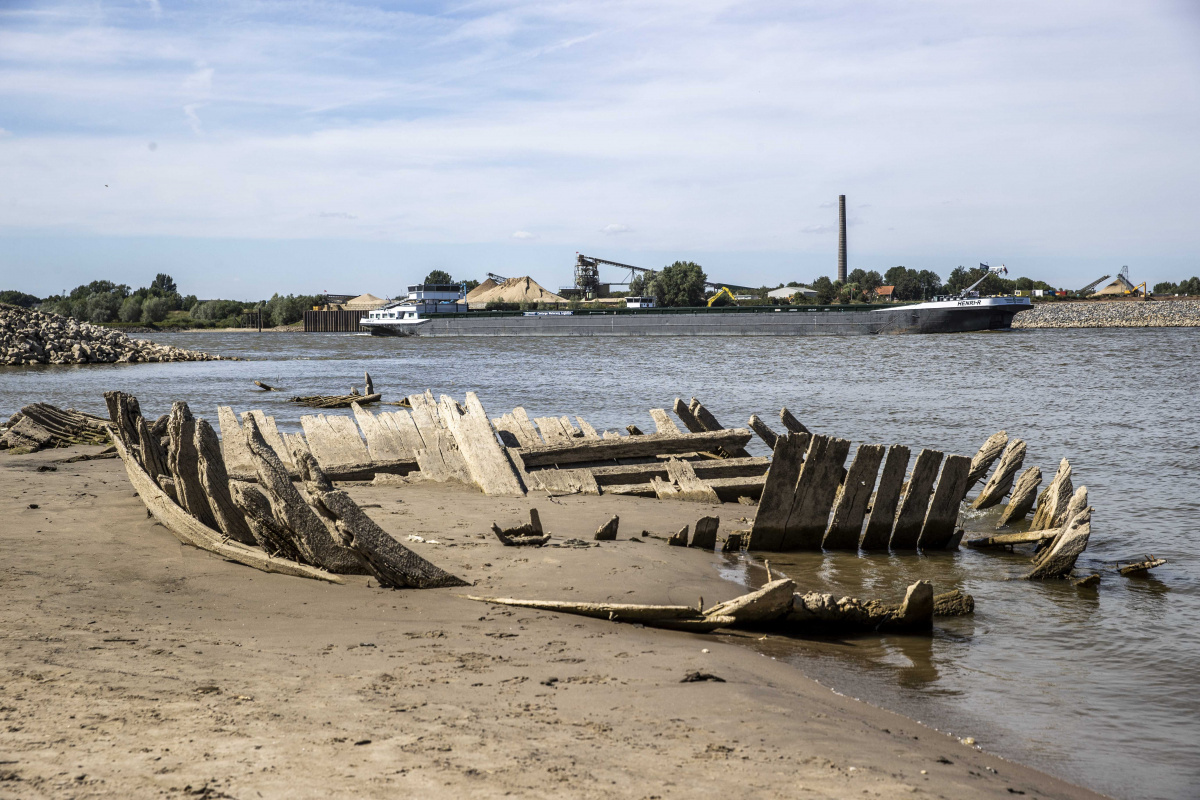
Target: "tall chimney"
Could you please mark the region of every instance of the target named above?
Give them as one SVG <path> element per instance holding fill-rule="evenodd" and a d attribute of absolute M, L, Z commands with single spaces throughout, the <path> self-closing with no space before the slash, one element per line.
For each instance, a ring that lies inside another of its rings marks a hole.
<path fill-rule="evenodd" d="M 846 225 L 845 195 L 839 195 L 839 235 L 837 276 L 839 281 L 845 283 L 847 279 Z"/>

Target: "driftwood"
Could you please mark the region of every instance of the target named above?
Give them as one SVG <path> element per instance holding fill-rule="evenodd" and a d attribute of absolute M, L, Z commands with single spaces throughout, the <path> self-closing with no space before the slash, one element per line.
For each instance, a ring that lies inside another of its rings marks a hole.
<path fill-rule="evenodd" d="M 598 541 L 611 541 L 616 539 L 619 525 L 619 516 L 615 515 L 601 526 L 595 533 L 594 539 Z"/>
<path fill-rule="evenodd" d="M 788 431 L 793 433 L 808 434 L 812 433 L 784 406 L 780 411 L 780 418 L 781 422 Z"/>
<path fill-rule="evenodd" d="M 309 453 L 297 454 L 297 460 L 309 493 L 318 507 L 333 518 L 342 543 L 358 554 L 383 588 L 431 588 L 468 585 L 465 581 L 443 570 L 405 547 L 384 531 L 343 491 L 335 490 L 322 473 L 317 462 Z"/>
<path fill-rule="evenodd" d="M 968 476 L 968 491 L 985 476 L 993 463 L 1004 450 L 1008 442 L 1007 432 L 1002 430 L 988 438 L 973 458 Z"/>
<path fill-rule="evenodd" d="M 279 524 L 291 533 L 294 547 L 310 563 L 339 574 L 370 574 L 358 553 L 335 540 L 334 534 L 292 483 L 290 475 L 275 452 L 262 437 L 255 418 L 250 416 L 244 422 L 244 435 L 256 467 L 259 487 L 270 503 L 273 515 Z"/>
<path fill-rule="evenodd" d="M 890 542 L 891 550 L 912 550 L 917 548 L 921 532 L 929 505 L 939 467 L 944 455 L 941 451 L 930 449 L 923 449 L 918 455 L 898 510 Z"/>
<path fill-rule="evenodd" d="M 885 446 L 864 444 L 859 446 L 836 499 L 832 519 L 822 544 L 823 548 L 829 550 L 857 550 L 866 512 L 885 451 Z"/>
<path fill-rule="evenodd" d="M 758 590 L 714 606 L 703 612 L 706 617 L 722 616 L 734 619 L 731 627 L 750 627 L 760 623 L 777 621 L 790 611 L 796 586 L 794 581 L 785 578 L 769 582 Z"/>
<path fill-rule="evenodd" d="M 691 463 L 672 458 L 667 462 L 668 482 L 656 477 L 651 480 L 656 496 L 660 499 L 668 499 L 717 504 L 721 502 L 714 489 L 699 479 Z"/>
<path fill-rule="evenodd" d="M 221 533 L 205 526 L 181 508 L 157 485 L 136 461 L 118 435 L 114 435 L 113 439 L 134 489 L 150 513 L 174 535 L 183 542 L 214 553 L 226 559 L 264 571 L 328 581 L 334 583 L 343 583 L 340 578 L 321 569 L 291 561 L 271 557 L 262 551 L 226 539 Z"/>
<path fill-rule="evenodd" d="M 689 526 L 685 525 L 680 530 L 668 537 L 667 542 L 668 545 L 673 546 L 687 547 L 688 545 Z"/>
<path fill-rule="evenodd" d="M 468 599 L 492 604 L 551 611 L 622 622 L 649 624 L 655 621 L 669 619 L 685 620 L 690 619 L 700 619 L 704 616 L 701 610 L 694 606 L 657 605 L 528 600 L 508 598 L 468 596 Z"/>
<path fill-rule="evenodd" d="M 736 531 L 730 533 L 725 539 L 722 544 L 721 552 L 726 553 L 737 553 L 746 548 L 751 535 L 749 531 Z"/>
<path fill-rule="evenodd" d="M 773 450 L 779 436 L 755 414 L 749 418 L 748 427 L 765 443 L 767 447 Z"/>
<path fill-rule="evenodd" d="M 221 453 L 219 439 L 209 423 L 202 418 L 195 421 L 194 446 L 197 456 L 198 473 L 201 486 L 207 497 L 208 506 L 220 530 L 228 537 L 243 544 L 254 545 L 257 541 L 247 524 L 244 515 L 234 503 L 231 496 L 228 476 Z"/>
<path fill-rule="evenodd" d="M 716 547 L 716 539 L 720 521 L 717 516 L 705 516 L 698 520 L 689 546 L 710 551 Z"/>
<path fill-rule="evenodd" d="M 491 529 L 504 546 L 542 546 L 550 541 L 550 534 L 544 534 L 537 509 L 530 509 L 530 522 L 513 528 L 501 529 L 497 524 L 493 523 Z"/>
<path fill-rule="evenodd" d="M 1023 464 L 1026 452 L 1026 443 L 1020 439 L 1010 441 L 999 461 L 990 479 L 973 502 L 972 507 L 976 509 L 985 509 L 1000 503 L 1012 487 L 1014 477 Z"/>
<path fill-rule="evenodd" d="M 878 600 L 863 601 L 852 597 L 838 598 L 831 594 L 813 593 L 794 596 L 791 610 L 779 624 L 786 632 L 797 633 L 864 630 L 893 631 L 921 631 L 931 629 L 934 606 L 932 585 L 927 581 L 919 581 L 908 587 L 904 601 L 898 606 L 890 605 Z"/>
<path fill-rule="evenodd" d="M 269 385 L 256 379 L 253 383 L 263 391 L 271 392 L 280 391 L 280 389 Z"/>
<path fill-rule="evenodd" d="M 1060 532 L 1059 528 L 1047 530 L 1020 532 L 982 537 L 966 540 L 965 544 L 970 547 L 979 548 L 1004 547 L 1020 544 L 1036 544 L 1056 538 Z"/>
<path fill-rule="evenodd" d="M 175 484 L 175 489 L 180 505 L 209 529 L 218 527 L 216 519 L 209 505 L 208 498 L 200 479 L 198 455 L 195 442 L 195 432 L 196 422 L 185 402 L 177 401 L 173 403 L 168 426 L 169 444 L 167 458 L 168 465 Z"/>
<path fill-rule="evenodd" d="M 596 440 L 574 440 L 571 444 L 561 445 L 550 444 L 531 448 L 521 448 L 520 453 L 526 467 L 546 466 L 630 458 L 640 458 L 696 452 L 711 451 L 718 447 L 729 449 L 743 447 L 753 435 L 747 429 L 729 429 L 721 431 L 675 435 L 655 434 Z"/>
<path fill-rule="evenodd" d="M 370 396 L 375 394 L 373 382 L 369 372 L 364 372 L 364 379 L 365 383 L 363 395 L 365 396 Z"/>
<path fill-rule="evenodd" d="M 34 403 L 21 409 L 0 437 L 0 449 L 20 449 L 24 452 L 31 452 L 50 447 L 65 447 L 73 445 L 102 445 L 108 443 L 108 433 L 104 419 L 70 409 L 64 410 L 46 403 Z"/>
<path fill-rule="evenodd" d="M 774 449 L 774 456 L 766 475 L 766 479 L 749 538 L 749 550 L 777 551 L 781 548 L 788 519 L 791 510 L 797 482 L 803 465 L 803 457 L 808 437 L 804 435 L 789 433 L 779 436 Z"/>
<path fill-rule="evenodd" d="M 353 402 L 362 405 L 381 401 L 381 394 L 364 395 L 353 394 L 336 396 L 298 396 L 290 398 L 290 402 L 299 403 L 315 408 L 349 408 Z"/>
<path fill-rule="evenodd" d="M 902 445 L 894 445 L 889 448 L 879 480 L 860 545 L 863 550 L 887 550 L 910 456 L 909 448 Z"/>
<path fill-rule="evenodd" d="M 1005 508 L 999 520 L 998 525 L 1006 525 L 1023 519 L 1033 507 L 1042 478 L 1041 468 L 1034 466 L 1028 469 L 1018 478 L 1013 487 L 1009 503 Z"/>
<path fill-rule="evenodd" d="M 231 499 L 237 508 L 243 513 L 245 522 L 258 545 L 271 556 L 288 558 L 297 561 L 303 561 L 303 555 L 297 550 L 290 532 L 275 519 L 269 501 L 254 485 L 240 481 L 230 481 Z"/>
<path fill-rule="evenodd" d="M 971 461 L 964 456 L 950 455 L 945 458 L 937 485 L 927 511 L 917 546 L 923 550 L 944 549 L 950 546 L 955 533 L 961 504 L 967 492 L 967 479 Z"/>
<path fill-rule="evenodd" d="M 1152 555 L 1145 555 L 1143 561 L 1137 562 L 1133 562 L 1122 565 L 1119 560 L 1116 565 L 1117 571 L 1123 576 L 1131 576 L 1144 574 L 1151 569 L 1161 566 L 1168 562 L 1164 559 L 1156 558 Z"/>
<path fill-rule="evenodd" d="M 1066 509 L 1074 492 L 1071 479 L 1072 469 L 1065 457 L 1060 463 L 1055 475 L 1051 482 L 1038 498 L 1036 509 L 1029 530 L 1038 530 L 1061 527 L 1065 517 Z"/>

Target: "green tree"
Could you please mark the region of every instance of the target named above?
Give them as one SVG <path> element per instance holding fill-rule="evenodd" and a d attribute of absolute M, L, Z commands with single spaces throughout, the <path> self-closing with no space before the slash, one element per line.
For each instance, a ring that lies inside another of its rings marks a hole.
<path fill-rule="evenodd" d="M 31 308 L 40 303 L 41 299 L 35 296 L 15 290 L 5 290 L 0 292 L 0 303 L 13 305 L 25 308 Z"/>
<path fill-rule="evenodd" d="M 866 272 L 860 268 L 851 271 L 847 277 L 847 283 L 852 284 L 860 284 L 866 275 Z"/>
<path fill-rule="evenodd" d="M 858 283 L 864 293 L 873 294 L 875 289 L 885 284 L 884 280 L 880 273 L 874 270 L 866 271 Z"/>
<path fill-rule="evenodd" d="M 120 308 L 119 317 L 122 322 L 131 323 L 140 321 L 142 316 L 142 310 L 143 302 L 142 298 L 136 295 L 132 295 L 124 300 Z"/>
<path fill-rule="evenodd" d="M 640 296 L 645 293 L 648 280 L 656 274 L 652 272 L 646 273 L 639 272 L 633 277 L 628 285 L 629 294 L 635 296 Z"/>
<path fill-rule="evenodd" d="M 122 302 L 121 298 L 117 292 L 97 292 L 88 297 L 86 303 L 86 317 L 88 321 L 100 323 L 113 321 L 117 319 Z"/>
<path fill-rule="evenodd" d="M 166 297 L 170 295 L 178 294 L 177 286 L 171 276 L 164 273 L 158 273 L 148 288 L 150 294 L 159 297 Z"/>
<path fill-rule="evenodd" d="M 701 306 L 705 304 L 705 284 L 707 277 L 701 266 L 692 262 L 676 261 L 658 273 L 649 281 L 647 293 L 655 295 L 657 304 L 661 307 L 678 307 Z"/>
<path fill-rule="evenodd" d="M 832 303 L 836 293 L 833 282 L 827 276 L 820 276 L 812 284 L 812 288 L 816 290 L 817 294 L 816 300 L 819 305 L 827 305 Z"/>
<path fill-rule="evenodd" d="M 424 279 L 423 284 L 434 284 L 446 285 L 454 283 L 450 273 L 440 269 L 434 269 Z"/>
<path fill-rule="evenodd" d="M 160 322 L 165 319 L 170 310 L 170 304 L 165 298 L 159 297 L 151 297 L 142 303 L 142 312 L 141 321 L 144 323 L 155 323 Z"/>
<path fill-rule="evenodd" d="M 942 289 L 942 283 L 940 277 L 935 273 L 929 270 L 922 270 L 917 273 L 916 278 L 920 288 L 922 300 L 939 293 Z"/>

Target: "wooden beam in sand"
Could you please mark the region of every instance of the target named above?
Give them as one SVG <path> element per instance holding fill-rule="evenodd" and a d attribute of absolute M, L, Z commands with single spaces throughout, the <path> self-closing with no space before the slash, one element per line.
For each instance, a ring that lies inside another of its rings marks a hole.
<path fill-rule="evenodd" d="M 438 483 L 450 480 L 466 481 L 466 467 L 449 434 L 440 423 L 436 404 L 430 395 L 422 394 L 409 395 L 411 410 L 411 418 L 423 441 L 425 447 L 414 454 L 423 476 Z"/>
<path fill-rule="evenodd" d="M 330 416 L 321 414 L 314 416 L 302 416 L 300 420 L 310 452 L 323 467 L 330 468 L 342 465 L 369 463 L 372 458 L 352 419 L 344 416 Z"/>
<path fill-rule="evenodd" d="M 811 439 L 797 483 L 793 502 L 780 549 L 785 551 L 804 550 L 819 550 L 829 523 L 830 513 L 842 479 L 844 465 L 851 443 L 847 440 L 830 436 L 814 435 Z"/>
<path fill-rule="evenodd" d="M 381 414 L 377 416 L 357 403 L 352 403 L 351 409 L 366 442 L 366 447 L 371 460 L 392 460 L 409 459 L 413 457 L 398 429 L 388 423 L 389 415 Z"/>
<path fill-rule="evenodd" d="M 197 454 L 197 470 L 202 488 L 207 497 L 208 505 L 220 531 L 227 537 L 246 545 L 256 545 L 257 541 L 247 525 L 243 514 L 235 505 L 230 494 L 229 479 L 221 452 L 220 441 L 210 424 L 204 418 L 195 421 L 194 448 Z"/>
<path fill-rule="evenodd" d="M 989 468 L 1004 450 L 1008 442 L 1008 436 L 1006 431 L 1002 430 L 994 434 L 987 439 L 972 459 L 968 477 L 968 491 L 986 475 Z"/>
<path fill-rule="evenodd" d="M 1038 498 L 1036 509 L 1029 530 L 1039 530 L 1060 527 L 1065 516 L 1066 509 L 1074 492 L 1071 479 L 1072 469 L 1067 459 L 1061 460 L 1055 475 L 1051 482 Z"/>
<path fill-rule="evenodd" d="M 822 543 L 823 548 L 829 550 L 858 550 L 865 515 L 886 449 L 884 445 L 863 444 L 859 446 L 836 499 L 829 528 Z"/>
<path fill-rule="evenodd" d="M 177 401 L 173 403 L 168 425 L 169 443 L 167 461 L 174 483 L 179 503 L 184 509 L 206 527 L 214 530 L 218 525 L 209 505 L 208 499 L 200 480 L 198 458 L 195 443 L 195 420 L 185 402 Z"/>
<path fill-rule="evenodd" d="M 918 455 L 898 510 L 890 542 L 891 550 L 916 550 L 935 482 L 944 453 L 933 449 L 923 449 Z"/>
<path fill-rule="evenodd" d="M 695 526 L 693 535 L 689 546 L 695 548 L 711 551 L 715 549 L 720 521 L 717 516 L 706 516 L 699 519 Z"/>
<path fill-rule="evenodd" d="M 778 438 L 778 434 L 771 429 L 755 414 L 749 417 L 748 426 L 772 451 Z"/>
<path fill-rule="evenodd" d="M 1012 486 L 1014 477 L 1023 464 L 1026 451 L 1026 443 L 1020 439 L 1011 440 L 1001 457 L 990 479 L 973 502 L 972 507 L 976 509 L 985 509 L 999 504 L 1009 492 Z"/>
<path fill-rule="evenodd" d="M 714 432 L 674 435 L 655 434 L 596 440 L 576 440 L 566 445 L 548 445 L 532 448 L 522 448 L 521 453 L 527 467 L 544 466 L 555 464 L 594 462 L 630 458 L 639 458 L 707 451 L 726 446 L 733 448 L 744 446 L 752 434 L 747 429 L 731 429 Z"/>
<path fill-rule="evenodd" d="M 860 545 L 862 550 L 887 550 L 889 543 L 910 457 L 910 449 L 903 445 L 892 445 L 888 451 L 868 516 Z"/>
<path fill-rule="evenodd" d="M 749 538 L 748 550 L 777 551 L 781 549 L 785 531 L 802 465 L 807 436 L 788 433 L 780 436 L 777 441 Z"/>
<path fill-rule="evenodd" d="M 709 486 L 698 478 L 696 472 L 690 462 L 672 459 L 667 462 L 668 481 L 656 477 L 651 480 L 658 499 L 667 499 L 718 504 L 720 500 L 715 491 Z"/>
<path fill-rule="evenodd" d="M 472 481 L 488 496 L 523 497 L 526 492 L 519 475 L 498 441 L 483 406 L 474 392 L 466 392 L 465 414 L 450 412 L 445 415 L 452 435 L 456 441 Z"/>
<path fill-rule="evenodd" d="M 1024 519 L 1033 506 L 1036 499 L 1037 491 L 1041 483 L 1042 477 L 1041 468 L 1034 466 L 1026 470 L 1014 483 L 1009 502 L 1001 515 L 998 525 L 1007 525 Z"/>

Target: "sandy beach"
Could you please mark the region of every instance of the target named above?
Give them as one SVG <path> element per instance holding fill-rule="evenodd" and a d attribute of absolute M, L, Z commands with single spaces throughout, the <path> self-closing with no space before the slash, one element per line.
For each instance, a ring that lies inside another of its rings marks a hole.
<path fill-rule="evenodd" d="M 55 464 L 86 447 L 0 458 L 0 501 L 6 618 L 0 686 L 6 735 L 0 741 L 0 797 L 476 797 L 1012 797 L 1086 798 L 1099 795 L 970 747 L 907 718 L 841 696 L 769 656 L 771 642 L 751 634 L 699 635 L 479 604 L 465 594 L 634 602 L 713 603 L 746 591 L 717 575 L 721 554 L 669 547 L 660 539 L 629 540 L 644 530 L 663 535 L 711 510 L 722 515 L 722 533 L 742 526 L 739 509 L 608 496 L 496 500 L 457 485 L 347 486 L 371 517 L 401 541 L 414 534 L 440 543 L 411 543 L 420 553 L 476 585 L 468 589 L 390 591 L 353 576 L 343 587 L 255 571 L 181 544 L 145 512 L 117 459 Z M 485 530 L 491 522 L 519 522 L 535 505 L 556 542 L 590 536 L 612 513 L 622 516 L 619 540 L 589 547 L 505 548 Z M 681 682 L 693 670 L 716 675 L 725 681 Z"/>

